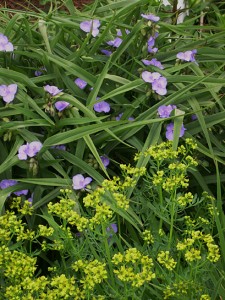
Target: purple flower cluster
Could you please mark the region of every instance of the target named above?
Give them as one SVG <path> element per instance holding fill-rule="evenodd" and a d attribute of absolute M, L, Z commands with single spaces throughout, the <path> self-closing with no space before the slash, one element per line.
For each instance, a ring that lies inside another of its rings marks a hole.
<path fill-rule="evenodd" d="M 54 86 L 46 85 L 45 87 L 44 85 L 44 90 L 50 94 L 50 95 L 55 96 L 64 90 L 60 90 L 58 87 Z"/>
<path fill-rule="evenodd" d="M 0 187 L 2 190 L 15 185 L 19 183 L 15 180 L 9 179 L 5 179 L 0 182 Z M 24 195 L 27 195 L 28 194 L 28 190 L 23 190 L 19 191 L 13 193 L 18 196 Z M 10 196 L 11 192 L 10 194 L 7 196 Z"/>
<path fill-rule="evenodd" d="M 172 139 L 173 141 L 174 135 L 174 123 L 169 123 L 166 128 L 166 138 L 171 141 Z M 186 128 L 185 129 L 183 123 L 181 128 L 179 137 L 182 137 L 184 135 Z"/>
<path fill-rule="evenodd" d="M 197 51 L 195 48 L 194 50 L 190 50 L 185 52 L 179 52 L 176 56 L 178 59 L 189 62 L 196 62 L 195 57 L 195 53 L 196 55 Z"/>
<path fill-rule="evenodd" d="M 171 105 L 165 106 L 167 105 L 163 105 L 159 107 L 158 110 L 158 114 L 160 118 L 168 118 L 170 115 L 172 111 L 173 110 L 177 108 L 176 105 Z"/>
<path fill-rule="evenodd" d="M 158 22 L 160 19 L 160 17 L 156 16 L 155 15 L 150 13 L 151 14 L 141 14 L 141 16 L 145 19 L 149 20 L 153 22 Z"/>
<path fill-rule="evenodd" d="M 80 174 L 76 174 L 78 175 L 73 176 L 72 180 L 73 182 L 73 188 L 74 190 L 78 190 L 85 189 L 88 184 L 93 180 L 91 179 L 93 178 L 89 177 L 84 178 L 84 176 Z"/>
<path fill-rule="evenodd" d="M 18 158 L 21 160 L 27 160 L 28 157 L 33 157 L 41 150 L 42 146 L 43 146 L 41 142 L 37 141 L 32 141 L 34 142 L 28 143 L 19 147 L 18 154 Z"/>
<path fill-rule="evenodd" d="M 58 101 L 56 102 L 55 103 L 55 107 L 60 113 L 62 111 L 70 105 L 71 104 L 65 101 Z"/>
<path fill-rule="evenodd" d="M 81 89 L 83 89 L 87 86 L 87 82 L 81 79 L 82 78 L 78 78 L 73 82 Z"/>
<path fill-rule="evenodd" d="M 9 42 L 8 38 L 4 35 L 0 33 L 0 51 L 5 52 L 12 52 L 14 49 L 14 47 L 12 43 L 10 42 Z"/>
<path fill-rule="evenodd" d="M 156 58 L 152 58 L 154 59 L 148 60 L 144 59 L 142 60 L 143 64 L 148 66 L 151 65 L 152 65 L 159 68 L 160 69 L 164 69 L 164 67 L 161 63 L 161 62 L 156 59 Z"/>
<path fill-rule="evenodd" d="M 0 88 L 0 96 L 3 97 L 3 101 L 7 103 L 9 103 L 13 101 L 18 88 L 17 84 L 9 84 L 11 85 L 6 86 L 8 85 L 1 85 Z"/>
<path fill-rule="evenodd" d="M 95 20 L 88 21 L 84 21 L 80 23 L 80 29 L 87 33 L 91 32 L 92 36 L 95 37 L 99 34 L 100 21 L 95 19 Z"/>
<path fill-rule="evenodd" d="M 147 71 L 143 71 L 141 76 L 144 81 L 152 84 L 152 90 L 156 92 L 157 94 L 161 95 L 165 95 L 167 92 L 166 85 L 167 87 L 167 80 L 165 77 L 161 76 L 161 74 L 157 72 L 153 72 L 153 73 Z"/>

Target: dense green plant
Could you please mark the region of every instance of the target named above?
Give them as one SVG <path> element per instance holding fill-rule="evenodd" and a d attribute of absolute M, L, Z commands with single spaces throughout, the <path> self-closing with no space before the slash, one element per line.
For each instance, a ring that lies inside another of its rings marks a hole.
<path fill-rule="evenodd" d="M 116 1 L 95 1 L 82 11 L 78 11 L 71 0 L 65 2 L 68 11 L 59 11 L 54 0 L 48 12 L 15 12 L 1 8 L 0 45 L 0 185 L 0 202 L 3 220 L 13 219 L 24 237 L 21 242 L 13 234 L 7 237 L 8 245 L 2 245 L 2 256 L 9 255 L 7 262 L 13 263 L 10 255 L 21 256 L 21 264 L 29 255 L 31 267 L 21 280 L 39 280 L 38 271 L 45 276 L 42 293 L 50 292 L 60 279 L 74 286 L 70 267 L 74 267 L 81 281 L 91 260 L 102 272 L 102 280 L 109 275 L 110 281 L 91 291 L 83 291 L 82 281 L 76 285 L 75 293 L 80 290 L 85 299 L 98 295 L 115 298 L 122 294 L 123 299 L 146 299 L 165 296 L 166 285 L 172 297 L 200 298 L 205 293 L 216 299 L 224 294 L 224 276 L 223 265 L 225 261 L 224 220 L 222 197 L 224 190 L 224 58 L 224 16 L 211 1 L 189 1 L 189 14 L 182 24 L 176 25 L 178 14 L 173 5 L 164 6 L 161 2 L 148 0 Z M 143 254 L 150 265 L 153 258 L 154 270 L 145 289 L 123 282 L 120 270 L 123 266 L 112 255 L 118 255 L 122 264 L 130 251 L 134 251 L 137 266 Z M 173 151 L 185 156 L 189 146 L 182 148 L 182 141 L 186 138 L 192 138 L 197 146 L 196 157 L 189 159 L 166 156 L 159 162 L 160 151 Z M 36 227 L 47 223 L 50 227 L 49 232 L 54 229 L 52 243 L 45 243 Z M 50 268 L 58 264 L 57 274 L 50 278 L 48 269 L 39 267 L 35 273 L 35 259 L 48 262 Z M 24 202 L 29 212 L 25 198 L 29 200 L 34 211 L 30 217 L 21 211 Z M 7 279 L 2 293 L 17 293 L 11 288 L 15 283 Z M 60 203 L 68 209 L 69 215 L 60 215 L 54 210 Z M 119 236 L 106 231 L 115 221 L 119 229 Z M 18 207 L 10 202 L 16 193 L 20 196 L 24 194 Z M 130 171 L 128 181 L 121 181 L 122 173 Z M 147 177 L 143 180 L 139 171 L 147 167 Z M 182 249 L 175 250 L 178 238 Z M 190 182 L 186 181 L 186 170 L 189 170 Z M 194 257 L 199 263 L 193 265 L 190 257 Z M 60 189 L 71 191 L 62 196 Z M 144 242 L 155 240 L 153 247 Z M 194 240 L 193 244 L 185 245 L 188 239 Z M 218 243 L 221 257 L 219 261 L 212 257 L 219 257 Z M 75 232 L 70 233 L 71 227 L 76 225 Z M 115 280 L 121 280 L 117 290 Z M 83 232 L 80 238 L 76 237 L 77 232 Z M 184 285 L 183 289 L 179 287 L 180 279 Z M 66 250 L 59 251 L 62 243 Z M 194 289 L 198 283 L 202 290 Z M 179 289 L 187 292 L 181 296 Z M 118 277 L 112 272 L 118 269 Z M 7 212 L 11 205 L 13 213 Z M 78 255 L 72 260 L 75 250 Z M 14 207 L 20 210 L 15 214 Z M 72 224 L 67 220 L 73 217 Z M 164 143 L 168 138 L 171 142 Z"/>

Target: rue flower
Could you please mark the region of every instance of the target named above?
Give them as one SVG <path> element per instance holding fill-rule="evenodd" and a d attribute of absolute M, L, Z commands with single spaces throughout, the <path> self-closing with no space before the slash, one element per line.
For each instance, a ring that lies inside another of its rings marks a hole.
<path fill-rule="evenodd" d="M 9 84 L 11 85 L 6 86 L 8 85 L 1 85 L 0 88 L 0 96 L 3 97 L 3 101 L 7 103 L 9 103 L 13 101 L 15 97 L 16 91 L 17 93 L 17 88 L 18 88 L 17 84 Z"/>
<path fill-rule="evenodd" d="M 84 176 L 80 174 L 76 174 L 78 175 L 73 176 L 72 180 L 73 182 L 73 189 L 76 190 L 85 189 L 85 187 L 93 180 L 91 179 L 93 178 L 89 177 L 84 178 Z"/>
<path fill-rule="evenodd" d="M 80 29 L 87 33 L 91 32 L 92 36 L 95 37 L 99 34 L 99 29 L 98 29 L 100 26 L 100 21 L 98 20 L 93 20 L 89 21 L 84 21 L 80 23 Z"/>

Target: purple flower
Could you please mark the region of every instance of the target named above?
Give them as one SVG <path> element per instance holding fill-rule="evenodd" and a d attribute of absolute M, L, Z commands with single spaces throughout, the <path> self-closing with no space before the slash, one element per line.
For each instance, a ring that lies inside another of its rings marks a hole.
<path fill-rule="evenodd" d="M 12 52 L 14 49 L 14 47 L 11 42 L 9 42 L 7 37 L 5 35 L 1 34 L 0 35 L 0 51 L 7 52 Z"/>
<path fill-rule="evenodd" d="M 109 165 L 110 161 L 108 157 L 105 155 L 101 156 L 100 157 L 100 158 L 105 168 Z"/>
<path fill-rule="evenodd" d="M 151 60 L 146 60 L 144 59 L 142 60 L 143 64 L 148 65 L 146 66 L 152 65 L 161 69 L 164 69 L 164 67 L 161 63 L 161 62 L 154 58 Z"/>
<path fill-rule="evenodd" d="M 84 176 L 80 174 L 76 174 L 78 175 L 73 176 L 73 189 L 76 190 L 85 189 L 85 187 L 93 180 L 91 179 L 93 178 L 89 177 L 84 178 Z"/>
<path fill-rule="evenodd" d="M 159 79 L 153 81 L 152 86 L 153 92 L 154 90 L 157 94 L 162 95 L 166 95 L 167 91 L 166 87 L 167 85 L 167 80 L 166 78 L 161 76 Z"/>
<path fill-rule="evenodd" d="M 156 16 L 153 14 L 141 14 L 142 17 L 153 22 L 156 22 L 160 20 L 160 17 Z"/>
<path fill-rule="evenodd" d="M 82 78 L 78 78 L 73 82 L 81 89 L 83 89 L 87 86 L 87 82 L 81 79 Z"/>
<path fill-rule="evenodd" d="M 195 114 L 194 113 L 191 117 L 192 121 L 194 121 L 198 119 L 197 115 Z"/>
<path fill-rule="evenodd" d="M 184 52 L 179 52 L 176 56 L 178 59 L 183 60 L 189 62 L 196 62 L 195 57 L 196 52 L 197 54 L 197 50 L 195 49 L 193 50 L 192 50 Z"/>
<path fill-rule="evenodd" d="M 149 36 L 151 37 L 149 38 L 147 43 L 148 47 L 152 47 L 151 48 L 155 45 L 155 38 L 153 36 Z"/>
<path fill-rule="evenodd" d="M 158 80 L 161 76 L 161 74 L 157 72 L 154 72 L 152 73 L 148 71 L 144 71 L 144 73 L 143 71 L 141 75 L 142 77 L 142 78 L 145 82 L 152 83 L 156 80 Z"/>
<path fill-rule="evenodd" d="M 155 48 L 148 47 L 148 52 L 151 53 L 155 54 L 158 50 L 159 49 L 155 47 Z"/>
<path fill-rule="evenodd" d="M 119 121 L 123 115 L 123 113 L 120 113 L 115 119 L 117 120 L 115 121 Z M 133 117 L 129 117 L 128 119 L 129 121 L 133 121 L 135 119 Z"/>
<path fill-rule="evenodd" d="M 109 56 L 114 52 L 104 49 L 102 49 L 101 52 L 107 56 Z"/>
<path fill-rule="evenodd" d="M 45 87 L 44 85 L 44 90 L 53 96 L 55 96 L 61 92 L 62 91 L 64 91 L 57 88 L 59 87 L 47 85 Z"/>
<path fill-rule="evenodd" d="M 103 112 L 108 113 L 110 110 L 110 106 L 106 101 L 102 101 L 100 102 L 99 102 L 95 104 L 94 103 L 93 109 L 97 112 Z"/>
<path fill-rule="evenodd" d="M 12 102 L 14 98 L 17 91 L 18 86 L 16 85 L 18 84 L 11 84 L 7 86 L 5 85 L 1 85 L 0 88 L 0 96 L 4 97 L 3 98 L 3 102 L 4 100 L 7 104 L 8 103 Z"/>
<path fill-rule="evenodd" d="M 33 141 L 35 142 L 28 143 L 19 147 L 18 154 L 18 158 L 21 160 L 27 160 L 28 157 L 33 157 L 40 151 L 42 147 L 42 143 L 38 141 Z"/>
<path fill-rule="evenodd" d="M 113 223 L 109 225 L 110 226 L 106 228 L 107 232 L 112 232 L 117 233 L 118 232 L 118 228 L 116 223 Z M 112 234 L 109 235 L 112 236 Z"/>
<path fill-rule="evenodd" d="M 158 110 L 158 114 L 160 117 L 161 118 L 167 118 L 169 117 L 171 112 L 172 112 L 172 110 L 176 109 L 176 105 L 169 105 L 167 106 L 163 105 L 159 107 Z"/>
<path fill-rule="evenodd" d="M 157 94 L 161 95 L 165 95 L 167 92 L 166 85 L 167 87 L 167 79 L 157 72 L 153 72 L 153 73 L 147 71 L 143 71 L 141 75 L 143 80 L 146 82 L 151 83 L 152 83 L 152 88 Z"/>
<path fill-rule="evenodd" d="M 166 138 L 169 140 L 173 140 L 174 134 L 174 123 L 169 123 L 166 128 Z M 182 137 L 184 135 L 186 128 L 185 129 L 183 123 L 181 128 L 179 137 Z"/>
<path fill-rule="evenodd" d="M 40 70 L 36 70 L 34 73 L 36 77 L 41 76 L 43 73 L 43 71 L 47 71 L 45 67 L 41 67 Z"/>
<path fill-rule="evenodd" d="M 93 20 L 89 21 L 84 21 L 80 23 L 80 29 L 87 33 L 91 32 L 93 37 L 96 37 L 97 36 L 99 32 L 100 22 L 99 20 Z"/>
<path fill-rule="evenodd" d="M 123 41 L 120 37 L 122 37 L 122 33 L 120 29 L 117 29 L 117 37 L 113 40 L 107 42 L 107 44 L 113 47 L 118 48 L 121 44 Z M 129 30 L 125 29 L 126 34 L 129 34 L 130 32 Z"/>
<path fill-rule="evenodd" d="M 66 151 L 66 146 L 64 145 L 55 145 L 57 146 L 52 146 L 51 148 L 59 150 Z"/>
<path fill-rule="evenodd" d="M 9 179 L 5 179 L 0 182 L 0 187 L 2 190 L 15 185 L 18 183 L 16 180 Z M 18 196 L 22 195 L 26 195 L 28 194 L 28 190 L 23 190 L 19 191 L 13 193 Z M 11 192 L 10 194 L 7 196 L 10 196 Z"/>
<path fill-rule="evenodd" d="M 55 103 L 55 108 L 60 112 L 64 110 L 64 109 L 70 105 L 71 104 L 65 101 L 58 101 L 56 102 Z"/>

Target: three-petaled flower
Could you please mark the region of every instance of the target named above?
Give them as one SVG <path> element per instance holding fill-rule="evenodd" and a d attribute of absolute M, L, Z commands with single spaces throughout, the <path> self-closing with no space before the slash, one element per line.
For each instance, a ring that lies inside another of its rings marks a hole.
<path fill-rule="evenodd" d="M 85 188 L 92 180 L 92 178 L 90 177 L 83 178 L 85 177 L 81 174 L 76 174 L 78 175 L 73 176 L 72 180 L 73 182 L 73 188 L 74 190 L 78 190 L 85 189 Z"/>
<path fill-rule="evenodd" d="M 170 115 L 172 111 L 172 110 L 176 109 L 176 105 L 163 105 L 159 107 L 158 110 L 158 114 L 160 118 L 168 118 Z"/>
<path fill-rule="evenodd" d="M 183 52 L 179 52 L 176 56 L 178 59 L 189 62 L 196 62 L 195 57 L 196 52 L 197 54 L 197 50 L 195 49 L 193 50 L 191 50 Z"/>
<path fill-rule="evenodd" d="M 1 85 L 0 88 L 0 96 L 4 97 L 3 98 L 3 101 L 7 103 L 8 103 L 12 102 L 14 98 L 17 91 L 18 86 L 16 85 L 18 84 L 9 84 L 11 85 L 6 86 L 8 85 Z"/>
<path fill-rule="evenodd" d="M 18 184 L 19 183 L 15 180 L 11 179 L 3 179 L 0 183 L 0 187 L 2 190 L 7 188 Z M 13 193 L 18 196 L 25 195 L 26 195 L 28 194 L 28 190 L 19 190 L 21 191 L 13 192 Z M 10 196 L 11 192 L 10 194 L 7 196 Z"/>
<path fill-rule="evenodd" d="M 1 34 L 0 35 L 0 51 L 7 52 L 12 52 L 14 49 L 14 47 L 12 43 L 10 42 L 9 41 L 7 37 L 5 35 Z"/>
<path fill-rule="evenodd" d="M 100 102 L 99 102 L 95 104 L 94 103 L 93 109 L 97 112 L 103 112 L 108 113 L 110 111 L 110 107 L 109 103 L 105 102 L 107 101 L 102 101 Z"/>
<path fill-rule="evenodd" d="M 87 33 L 91 32 L 92 36 L 95 37 L 97 36 L 99 32 L 99 31 L 98 27 L 99 28 L 101 24 L 100 25 L 100 21 L 95 19 L 95 20 L 88 21 L 84 21 L 80 23 L 80 29 Z"/>
<path fill-rule="evenodd" d="M 151 14 L 141 14 L 141 16 L 145 19 L 149 20 L 153 22 L 158 22 L 160 19 L 160 17 L 156 16 L 155 15 L 150 13 Z"/>
<path fill-rule="evenodd" d="M 41 150 L 42 146 L 43 146 L 41 142 L 37 141 L 32 141 L 34 142 L 28 143 L 19 147 L 18 154 L 18 158 L 21 160 L 27 160 L 28 157 L 33 157 Z"/>
<path fill-rule="evenodd" d="M 65 101 L 58 101 L 56 102 L 55 103 L 55 107 L 60 113 L 62 111 L 70 105 L 71 104 Z"/>
<path fill-rule="evenodd" d="M 54 86 L 46 85 L 45 87 L 44 85 L 44 90 L 50 94 L 50 95 L 55 96 L 61 92 L 62 91 L 64 90 L 60 90 L 58 87 Z"/>
<path fill-rule="evenodd" d="M 166 128 L 166 136 L 167 140 L 171 140 L 169 141 L 173 140 L 174 136 L 174 123 L 169 123 Z M 179 137 L 182 137 L 184 134 L 186 129 L 182 123 L 182 125 L 180 131 Z"/>
<path fill-rule="evenodd" d="M 153 72 L 144 71 L 141 75 L 144 81 L 152 84 L 152 88 L 157 94 L 161 95 L 165 95 L 167 92 L 166 85 L 167 87 L 167 80 L 165 77 L 161 76 L 161 74 L 157 72 Z"/>
<path fill-rule="evenodd" d="M 73 82 L 81 89 L 83 89 L 87 86 L 87 82 L 81 79 L 82 78 L 78 78 Z"/>

